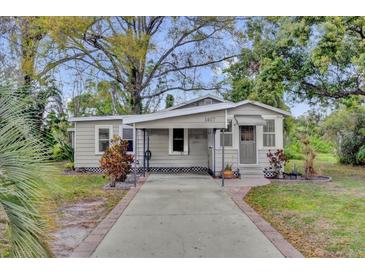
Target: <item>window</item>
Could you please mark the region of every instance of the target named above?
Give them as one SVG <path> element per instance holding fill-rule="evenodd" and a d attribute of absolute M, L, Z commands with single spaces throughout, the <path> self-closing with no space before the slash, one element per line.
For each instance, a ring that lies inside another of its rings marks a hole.
<path fill-rule="evenodd" d="M 188 129 L 179 128 L 169 129 L 169 154 L 188 154 Z"/>
<path fill-rule="evenodd" d="M 220 135 L 220 143 L 222 147 L 224 143 L 224 146 L 232 146 L 233 141 L 232 138 L 232 120 L 228 120 L 228 124 L 227 128 L 224 133 L 224 141 L 223 139 L 223 135 L 221 131 Z"/>
<path fill-rule="evenodd" d="M 134 146 L 133 142 L 134 132 L 133 128 L 122 127 L 122 139 L 127 140 L 128 142 L 128 146 L 127 151 L 129 152 L 133 152 L 134 150 Z"/>
<path fill-rule="evenodd" d="M 263 146 L 266 147 L 275 147 L 275 120 L 273 119 L 271 120 L 266 120 L 266 125 L 264 125 L 263 130 Z"/>
<path fill-rule="evenodd" d="M 95 126 L 95 153 L 98 154 L 103 154 L 109 146 L 112 138 L 112 126 Z"/>

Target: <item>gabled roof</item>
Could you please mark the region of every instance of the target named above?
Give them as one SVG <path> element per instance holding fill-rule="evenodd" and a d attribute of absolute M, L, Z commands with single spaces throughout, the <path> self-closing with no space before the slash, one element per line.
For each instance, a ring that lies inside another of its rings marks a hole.
<path fill-rule="evenodd" d="M 236 103 L 229 102 L 219 103 L 201 106 L 179 109 L 171 110 L 170 111 L 158 112 L 150 114 L 135 115 L 124 118 L 123 123 L 130 124 L 150 121 L 180 116 L 195 114 L 214 111 L 221 110 L 230 109 L 238 107 L 247 104 L 251 104 L 288 116 L 292 115 L 289 112 L 261 103 L 254 101 L 249 100 L 245 100 L 240 102 Z"/>
<path fill-rule="evenodd" d="M 123 122 L 127 124 L 129 124 L 148 121 L 161 119 L 174 117 L 200 113 L 213 111 L 227 109 L 231 103 L 218 103 L 216 104 L 212 104 L 203 106 L 199 106 L 188 108 L 179 109 L 168 111 L 152 113 L 153 114 L 146 114 L 136 115 L 132 117 L 126 117 Z"/>
<path fill-rule="evenodd" d="M 235 103 L 235 107 L 241 106 L 247 104 L 252 104 L 263 108 L 268 109 L 275 112 L 288 116 L 291 116 L 291 113 L 287 111 L 274 107 L 271 106 L 266 104 L 255 101 L 249 100 L 245 100 L 243 101 L 242 101 Z"/>
<path fill-rule="evenodd" d="M 201 96 L 182 103 L 160 111 L 160 112 L 172 110 L 179 108 L 185 105 L 186 105 L 202 100 L 210 98 L 221 102 L 226 102 L 226 101 L 218 97 L 211 95 L 204 95 L 206 96 Z"/>

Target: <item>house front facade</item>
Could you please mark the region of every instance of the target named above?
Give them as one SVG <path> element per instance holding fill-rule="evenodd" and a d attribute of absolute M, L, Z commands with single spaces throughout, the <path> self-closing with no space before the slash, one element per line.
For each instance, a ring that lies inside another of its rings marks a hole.
<path fill-rule="evenodd" d="M 136 161 L 135 165 L 138 170 L 147 170 L 151 172 L 162 172 L 166 173 L 183 172 L 208 172 L 218 176 L 227 164 L 242 175 L 262 175 L 263 168 L 269 166 L 266 154 L 269 150 L 283 149 L 283 119 L 290 113 L 258 102 L 246 100 L 236 103 L 225 101 L 212 96 L 205 96 L 152 114 L 117 116 L 79 117 L 69 118 L 73 125 L 73 136 L 75 168 L 79 170 L 98 171 L 100 158 L 109 145 L 113 135 L 118 135 L 129 142 L 128 152 L 134 154 Z"/>

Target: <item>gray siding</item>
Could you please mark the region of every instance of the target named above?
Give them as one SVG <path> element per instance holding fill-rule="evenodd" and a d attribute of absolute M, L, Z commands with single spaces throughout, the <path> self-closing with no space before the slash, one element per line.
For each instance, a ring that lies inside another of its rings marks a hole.
<path fill-rule="evenodd" d="M 230 148 L 225 148 L 224 151 L 225 151 L 224 156 L 225 166 L 228 162 L 228 164 L 232 165 L 232 169 L 235 170 L 238 168 L 238 149 Z M 216 149 L 216 172 L 220 173 L 220 172 L 222 168 L 222 149 L 218 148 L 220 149 Z"/>
<path fill-rule="evenodd" d="M 119 126 L 123 123 L 120 121 L 90 121 L 92 122 L 86 121 L 88 122 L 76 122 L 75 125 L 76 130 L 75 131 L 75 168 L 86 167 L 99 167 L 99 162 L 101 155 L 95 154 L 95 125 L 103 125 L 107 126 L 112 125 L 113 127 L 113 135 L 119 135 Z"/>
<path fill-rule="evenodd" d="M 281 116 L 283 115 L 279 114 L 278 113 L 265 108 L 251 104 L 247 104 L 228 110 L 228 115 L 276 115 Z"/>
<path fill-rule="evenodd" d="M 213 98 L 205 98 L 207 99 L 202 99 L 192 103 L 178 107 L 175 109 L 180 109 L 193 107 L 207 105 L 206 101 L 204 100 L 209 99 L 213 102 L 211 104 L 221 103 L 222 102 Z"/>
<path fill-rule="evenodd" d="M 221 128 L 225 126 L 225 110 L 220 110 L 218 111 L 214 111 L 203 113 L 188 115 L 181 116 L 170 118 L 161 119 L 147 122 L 136 123 L 136 128 L 157 128 L 155 129 L 165 128 Z"/>
<path fill-rule="evenodd" d="M 150 150 L 152 154 L 152 158 L 150 161 L 150 167 L 194 167 L 192 166 L 208 167 L 208 153 L 207 130 L 203 129 L 189 129 L 188 136 L 189 151 L 188 155 L 169 155 L 169 129 L 149 129 L 150 143 Z M 143 166 L 143 130 L 137 130 L 137 157 L 140 166 Z"/>

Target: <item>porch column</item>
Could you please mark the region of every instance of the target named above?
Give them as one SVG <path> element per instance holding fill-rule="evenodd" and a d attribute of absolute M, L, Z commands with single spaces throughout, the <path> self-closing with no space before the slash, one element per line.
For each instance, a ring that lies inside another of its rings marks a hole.
<path fill-rule="evenodd" d="M 137 141 L 136 143 L 137 138 L 137 134 L 135 126 L 135 124 L 133 124 L 133 140 L 134 140 L 133 144 L 134 148 L 133 147 L 134 153 L 134 171 L 133 169 L 134 177 L 134 187 L 136 187 L 137 177 Z"/>
<path fill-rule="evenodd" d="M 143 175 L 145 178 L 146 166 L 146 154 L 145 156 L 146 152 L 146 129 L 143 129 Z"/>
<path fill-rule="evenodd" d="M 213 175 L 216 176 L 216 139 L 215 141 L 216 135 L 216 128 L 214 128 L 213 131 Z"/>
<path fill-rule="evenodd" d="M 149 138 L 150 130 L 147 130 L 147 151 L 149 151 Z M 150 157 L 148 157 L 147 160 L 147 172 L 149 172 L 149 167 Z"/>
<path fill-rule="evenodd" d="M 222 169 L 221 173 L 222 181 L 221 186 L 224 187 L 224 147 L 225 143 L 224 145 L 225 141 L 224 143 L 225 138 L 224 140 L 225 136 L 224 135 L 225 129 L 222 129 L 221 131 L 222 135 L 222 139 L 223 141 L 221 145 L 222 149 Z"/>

